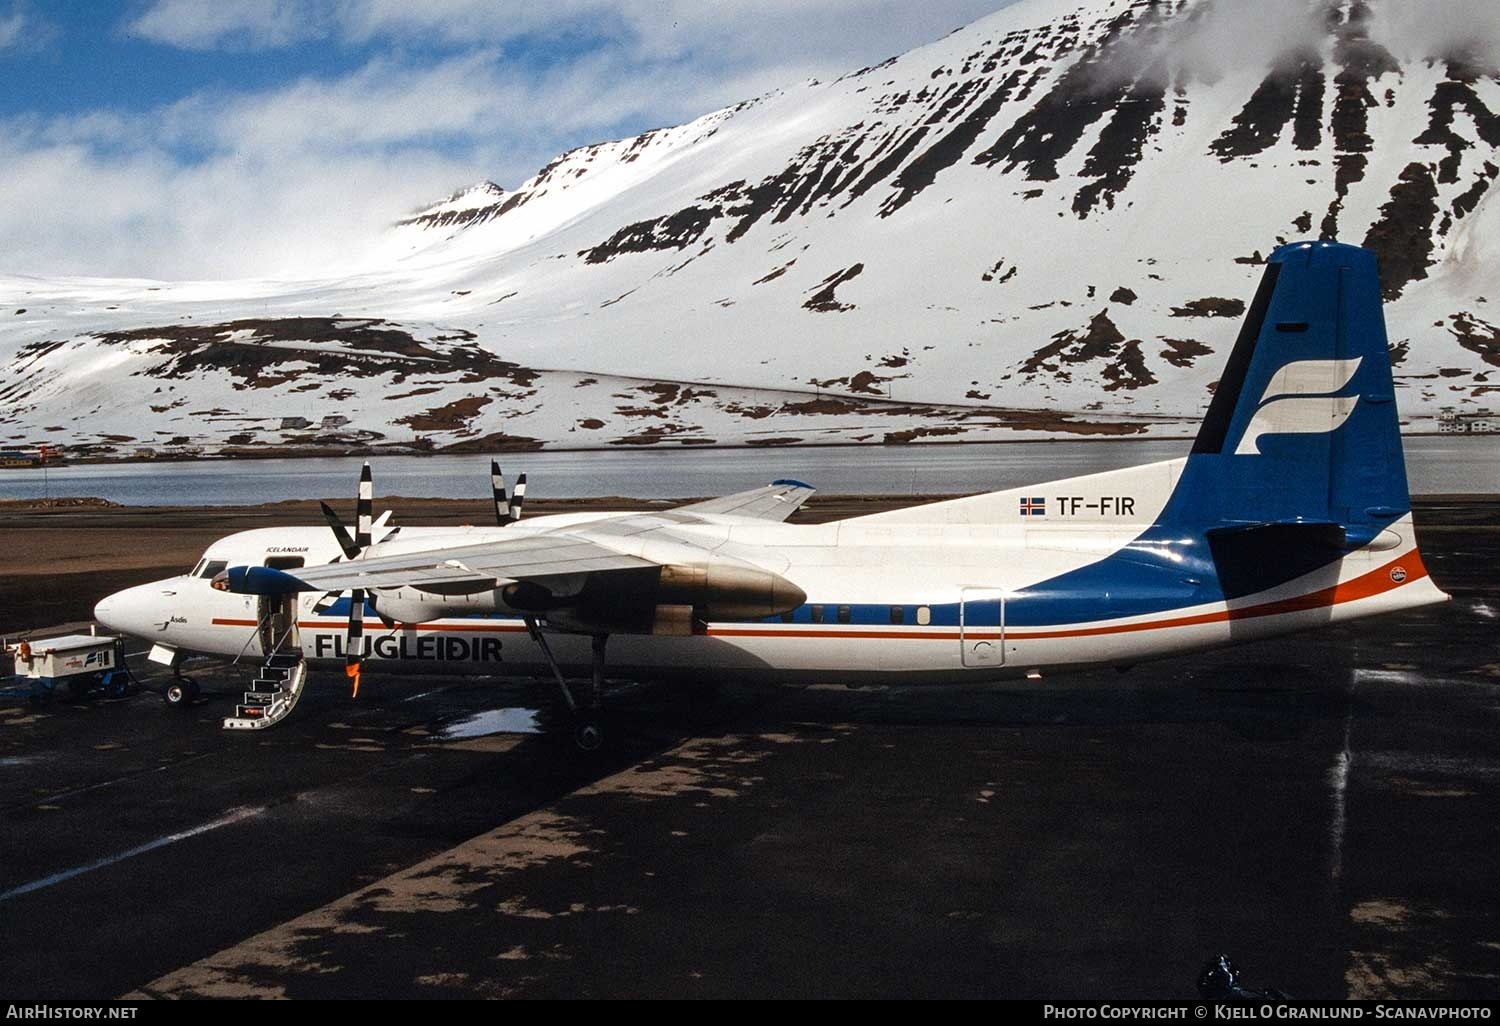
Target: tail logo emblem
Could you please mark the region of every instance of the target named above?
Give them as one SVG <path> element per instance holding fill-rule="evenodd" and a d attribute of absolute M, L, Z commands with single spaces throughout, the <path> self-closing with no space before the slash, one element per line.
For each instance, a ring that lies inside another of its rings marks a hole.
<path fill-rule="evenodd" d="M 1352 379 L 1361 364 L 1363 356 L 1348 360 L 1311 360 L 1288 363 L 1272 377 L 1235 451 L 1235 455 L 1258 454 L 1260 436 L 1274 434 L 1327 434 L 1341 427 L 1352 413 L 1360 396 L 1336 396 Z"/>
<path fill-rule="evenodd" d="M 1396 566 L 1391 569 L 1390 573 L 1390 577 L 1393 582 L 1397 584 L 1403 583 L 1407 577 L 1407 573 L 1404 567 L 1400 566 Z"/>

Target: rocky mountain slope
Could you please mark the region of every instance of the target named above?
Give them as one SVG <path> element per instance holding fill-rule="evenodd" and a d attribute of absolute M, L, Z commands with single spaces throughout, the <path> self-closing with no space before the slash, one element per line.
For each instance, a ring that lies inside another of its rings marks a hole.
<path fill-rule="evenodd" d="M 937 42 L 831 82 L 805 82 L 671 128 L 566 152 L 513 192 L 484 182 L 402 220 L 377 252 L 317 280 L 209 282 L 0 279 L 0 441 L 60 441 L 99 452 L 149 446 L 468 449 L 919 440 L 1190 433 L 1212 391 L 1265 254 L 1280 241 L 1323 236 L 1371 246 L 1381 255 L 1401 412 L 1420 429 L 1442 408 L 1483 409 L 1500 383 L 1500 320 L 1487 295 L 1500 262 L 1491 186 L 1500 171 L 1500 76 L 1471 49 L 1408 53 L 1381 32 L 1384 0 L 1292 0 L 1275 23 L 1225 0 L 1024 0 Z"/>

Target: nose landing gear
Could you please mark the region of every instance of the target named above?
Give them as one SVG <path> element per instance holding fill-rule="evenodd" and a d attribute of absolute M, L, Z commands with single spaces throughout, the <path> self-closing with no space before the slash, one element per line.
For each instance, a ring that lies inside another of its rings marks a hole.
<path fill-rule="evenodd" d="M 186 676 L 176 675 L 172 681 L 164 689 L 162 693 L 163 700 L 169 707 L 182 708 L 189 706 L 199 697 L 201 690 L 197 682 Z"/>

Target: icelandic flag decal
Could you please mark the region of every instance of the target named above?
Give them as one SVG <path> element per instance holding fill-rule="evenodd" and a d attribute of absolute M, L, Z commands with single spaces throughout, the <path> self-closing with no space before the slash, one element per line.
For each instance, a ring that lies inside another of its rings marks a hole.
<path fill-rule="evenodd" d="M 1019 510 L 1021 516 L 1045 516 L 1045 498 L 1039 497 L 1023 498 L 1019 500 Z"/>

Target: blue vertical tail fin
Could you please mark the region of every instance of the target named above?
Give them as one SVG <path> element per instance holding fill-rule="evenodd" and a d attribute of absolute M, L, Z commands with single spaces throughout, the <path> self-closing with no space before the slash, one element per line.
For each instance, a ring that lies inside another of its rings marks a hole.
<path fill-rule="evenodd" d="M 1376 260 L 1370 251 L 1329 241 L 1284 245 L 1273 252 L 1164 519 L 1200 529 L 1241 525 L 1335 525 L 1342 529 L 1346 548 L 1365 543 L 1410 509 Z"/>

